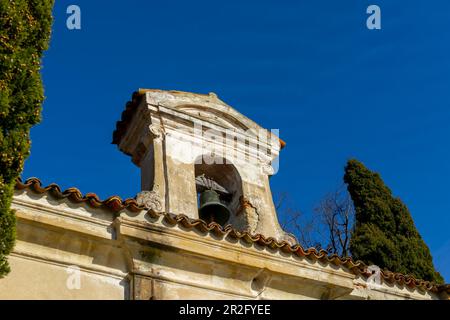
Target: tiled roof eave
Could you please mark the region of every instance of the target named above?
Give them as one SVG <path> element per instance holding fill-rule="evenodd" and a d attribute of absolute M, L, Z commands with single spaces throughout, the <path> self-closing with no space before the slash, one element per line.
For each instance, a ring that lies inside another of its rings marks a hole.
<path fill-rule="evenodd" d="M 24 183 L 21 179 L 17 180 L 15 187 L 16 190 L 30 190 L 39 194 L 50 194 L 59 199 L 67 199 L 75 203 L 85 203 L 94 208 L 104 208 L 114 213 L 127 209 L 133 212 L 138 212 L 142 210 L 148 210 L 148 213 L 155 218 L 162 215 L 164 220 L 171 226 L 179 225 L 189 229 L 196 229 L 205 233 L 213 233 L 222 237 L 229 237 L 247 242 L 256 244 L 296 255 L 311 260 L 324 262 L 343 267 L 349 270 L 354 274 L 366 278 L 372 275 L 368 270 L 368 266 L 361 261 L 354 261 L 348 257 L 340 257 L 336 254 L 330 255 L 327 251 L 323 250 L 318 251 L 314 248 L 305 249 L 299 244 L 291 245 L 285 241 L 279 241 L 271 237 L 266 238 L 263 234 L 251 234 L 246 231 L 241 231 L 234 229 L 230 224 L 224 227 L 214 222 L 208 223 L 200 219 L 192 219 L 182 214 L 177 215 L 169 213 L 157 213 L 138 204 L 135 199 L 131 198 L 124 200 L 118 196 L 112 196 L 102 201 L 95 193 L 88 193 L 84 195 L 76 188 L 69 188 L 63 191 L 57 184 L 53 184 L 43 187 L 41 181 L 36 178 L 29 178 Z M 395 283 L 412 288 L 416 288 L 436 293 L 443 292 L 450 293 L 450 285 L 437 285 L 429 281 L 421 280 L 409 275 L 405 275 L 384 270 L 381 273 L 383 280 L 389 283 Z"/>
<path fill-rule="evenodd" d="M 69 188 L 62 191 L 59 185 L 53 183 L 47 186 L 43 187 L 41 181 L 37 178 L 30 178 L 23 182 L 20 179 L 16 181 L 15 189 L 20 190 L 27 189 L 39 194 L 47 193 L 59 199 L 63 199 L 66 198 L 75 203 L 85 203 L 94 208 L 105 208 L 113 212 L 118 212 L 125 209 L 136 212 L 146 209 L 138 204 L 135 199 L 130 198 L 124 200 L 118 196 L 112 196 L 102 201 L 95 193 L 88 193 L 84 195 L 76 188 Z"/>

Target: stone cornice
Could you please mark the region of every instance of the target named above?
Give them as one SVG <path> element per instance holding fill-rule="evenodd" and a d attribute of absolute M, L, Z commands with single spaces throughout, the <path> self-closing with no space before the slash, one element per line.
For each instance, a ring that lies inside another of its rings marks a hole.
<path fill-rule="evenodd" d="M 156 244 L 177 249 L 190 255 L 201 256 L 208 260 L 220 260 L 226 263 L 238 263 L 253 269 L 266 269 L 275 274 L 285 275 L 286 279 L 296 278 L 314 281 L 318 284 L 328 284 L 340 283 L 340 288 L 347 290 L 351 288 L 367 287 L 366 273 L 351 261 L 345 261 L 338 257 L 332 257 L 319 253 L 292 247 L 286 243 L 280 243 L 260 235 L 251 235 L 213 224 L 208 225 L 202 221 L 178 215 L 159 213 L 141 209 L 131 211 L 124 208 L 116 214 L 107 206 L 91 207 L 89 202 L 70 201 L 71 197 L 59 198 L 48 194 L 44 191 L 37 193 L 27 189 L 19 189 L 13 199 L 12 208 L 16 210 L 19 222 L 46 225 L 44 228 L 65 230 L 87 236 L 109 245 L 120 246 L 124 238 L 139 243 Z M 420 286 L 420 282 L 399 274 L 382 272 L 383 287 L 364 290 L 396 296 L 422 298 L 437 296 L 437 291 L 445 286 L 429 288 Z M 297 255 L 295 249 L 302 253 Z"/>

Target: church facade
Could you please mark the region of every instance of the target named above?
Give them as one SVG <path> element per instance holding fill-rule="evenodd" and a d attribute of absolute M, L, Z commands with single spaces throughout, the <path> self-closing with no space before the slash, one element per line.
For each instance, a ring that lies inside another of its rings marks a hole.
<path fill-rule="evenodd" d="M 229 106 L 212 93 L 205 95 L 174 91 L 148 90 L 143 89 L 134 93 L 127 105 L 113 135 L 113 143 L 141 169 L 141 191 L 135 198 L 124 200 L 116 196 L 101 201 L 94 193 L 83 194 L 75 188 L 63 190 L 56 184 L 44 186 L 35 178 L 17 182 L 12 207 L 17 215 L 17 242 L 9 260 L 12 272 L 0 281 L 0 299 L 307 299 L 413 299 L 428 300 L 449 299 L 450 289 L 448 285 L 441 286 L 409 276 L 380 270 L 376 267 L 300 246 L 293 235 L 287 233 L 280 227 L 268 180 L 278 168 L 276 162 L 284 143 L 272 132 L 261 127 Z"/>

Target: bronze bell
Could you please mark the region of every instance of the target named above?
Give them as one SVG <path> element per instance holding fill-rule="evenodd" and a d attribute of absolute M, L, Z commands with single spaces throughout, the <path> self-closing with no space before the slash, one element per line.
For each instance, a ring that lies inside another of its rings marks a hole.
<path fill-rule="evenodd" d="M 227 206 L 223 204 L 220 200 L 219 195 L 216 191 L 210 189 L 203 191 L 200 195 L 200 199 L 199 218 L 209 223 L 213 221 L 223 226 L 228 220 L 230 216 L 230 211 Z"/>

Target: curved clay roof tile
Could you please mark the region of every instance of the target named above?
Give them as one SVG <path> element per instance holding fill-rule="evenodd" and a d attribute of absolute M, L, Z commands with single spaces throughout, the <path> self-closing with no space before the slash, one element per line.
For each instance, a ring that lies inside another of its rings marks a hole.
<path fill-rule="evenodd" d="M 138 205 L 135 199 L 130 198 L 123 200 L 118 196 L 112 196 L 103 201 L 94 193 L 88 193 L 84 195 L 76 188 L 69 188 L 63 191 L 57 184 L 53 184 L 43 187 L 41 181 L 36 178 L 31 178 L 23 182 L 19 179 L 16 183 L 15 188 L 19 190 L 27 189 L 40 194 L 48 193 L 57 198 L 62 199 L 66 198 L 75 203 L 85 203 L 94 208 L 105 208 L 113 212 L 118 212 L 124 209 L 136 212 L 143 210 L 148 210 L 148 214 L 153 218 L 158 218 L 162 215 L 164 220 L 170 225 L 178 225 L 186 229 L 196 229 L 204 233 L 212 232 L 219 237 L 229 237 L 246 242 L 281 250 L 284 252 L 289 253 L 312 260 L 320 261 L 343 267 L 349 270 L 356 275 L 360 275 L 366 278 L 372 275 L 368 270 L 368 266 L 364 263 L 360 261 L 354 261 L 349 257 L 339 257 L 337 254 L 329 255 L 327 251 L 323 250 L 318 251 L 314 248 L 309 248 L 305 250 L 300 244 L 291 245 L 285 241 L 279 241 L 271 237 L 267 238 L 260 234 L 251 234 L 246 231 L 241 231 L 234 229 L 230 224 L 224 227 L 214 222 L 208 223 L 200 219 L 192 219 L 183 214 L 177 215 L 169 213 L 157 213 L 142 206 Z M 417 288 L 434 292 L 446 292 L 450 294 L 450 285 L 437 285 L 431 282 L 417 279 L 410 275 L 405 275 L 384 270 L 381 273 L 383 280 L 389 283 L 396 283 L 413 288 Z"/>

